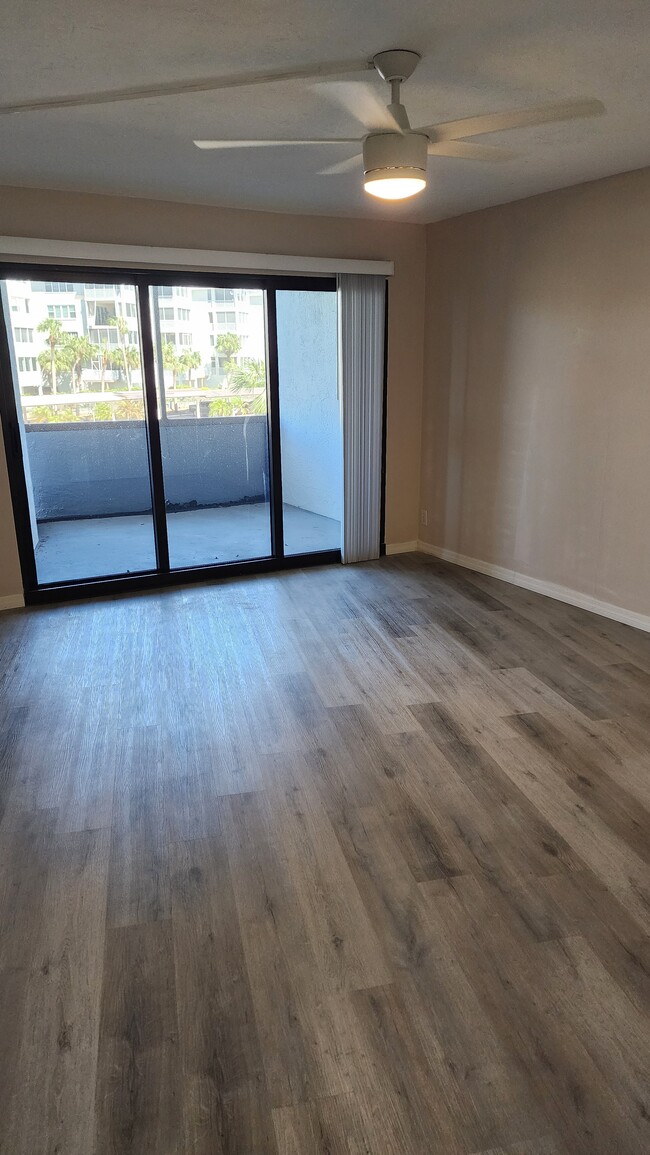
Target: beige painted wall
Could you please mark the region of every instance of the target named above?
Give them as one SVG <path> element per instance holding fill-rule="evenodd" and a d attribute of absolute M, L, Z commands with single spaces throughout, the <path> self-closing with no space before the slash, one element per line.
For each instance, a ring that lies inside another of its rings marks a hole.
<path fill-rule="evenodd" d="M 417 526 L 423 349 L 422 338 L 424 314 L 425 226 L 386 222 L 262 213 L 165 202 L 26 189 L 0 188 L 0 234 L 62 239 L 321 256 L 394 260 L 396 270 L 389 287 L 389 340 L 388 367 L 386 541 L 395 543 L 416 538 Z M 0 459 L 0 598 L 20 591 L 12 513 L 5 481 L 5 461 Z"/>
<path fill-rule="evenodd" d="M 423 415 L 421 507 L 428 509 L 428 528 L 419 530 L 431 544 L 565 586 L 640 613 L 650 614 L 650 170 L 643 170 L 432 225 L 427 227 L 427 286 Z"/>

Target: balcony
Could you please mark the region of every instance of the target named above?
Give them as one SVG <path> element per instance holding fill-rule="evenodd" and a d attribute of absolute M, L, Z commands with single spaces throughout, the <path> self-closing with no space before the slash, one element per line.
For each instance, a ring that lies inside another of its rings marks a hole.
<path fill-rule="evenodd" d="M 33 510 L 33 527 L 38 538 L 35 552 L 39 581 L 44 583 L 155 569 L 147 443 L 145 423 L 137 420 L 25 425 Z M 172 568 L 239 561 L 270 555 L 267 425 L 265 416 L 235 416 L 163 421 L 161 433 Z M 315 487 L 311 463 L 287 469 L 284 488 L 285 551 L 290 554 L 340 548 L 339 498 Z"/>

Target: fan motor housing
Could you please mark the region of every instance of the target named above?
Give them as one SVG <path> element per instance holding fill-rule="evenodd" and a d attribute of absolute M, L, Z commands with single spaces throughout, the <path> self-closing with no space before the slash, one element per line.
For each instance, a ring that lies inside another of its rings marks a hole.
<path fill-rule="evenodd" d="M 402 134 L 395 132 L 376 132 L 368 135 L 363 142 L 364 175 L 369 176 L 378 170 L 400 170 L 398 174 L 426 177 L 428 138 L 425 134 L 412 132 Z M 407 173 L 401 170 L 412 170 Z"/>

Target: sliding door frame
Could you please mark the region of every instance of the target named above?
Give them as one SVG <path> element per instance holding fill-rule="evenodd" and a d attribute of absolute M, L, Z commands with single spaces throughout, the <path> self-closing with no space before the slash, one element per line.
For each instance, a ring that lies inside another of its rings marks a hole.
<path fill-rule="evenodd" d="M 23 458 L 22 442 L 17 408 L 8 332 L 9 316 L 5 316 L 4 302 L 8 299 L 4 291 L 0 300 L 0 413 L 19 557 L 26 603 L 28 590 L 36 589 L 38 584 L 34 548 L 32 537 L 29 502 Z"/>
<path fill-rule="evenodd" d="M 136 288 L 138 307 L 138 315 L 142 362 L 143 387 L 145 406 L 145 422 L 148 446 L 156 561 L 158 572 L 165 574 L 170 571 L 169 549 L 160 422 L 156 384 L 155 353 L 149 286 L 140 283 Z"/>
<path fill-rule="evenodd" d="M 267 421 L 269 461 L 271 512 L 271 553 L 280 563 L 285 561 L 284 534 L 284 518 L 282 490 L 279 384 L 279 365 L 277 335 L 277 310 L 276 287 L 267 289 L 265 300 L 266 307 Z"/>
<path fill-rule="evenodd" d="M 333 276 L 226 273 L 189 269 L 177 270 L 68 264 L 0 262 L 0 281 L 13 280 L 65 281 L 133 285 L 137 298 L 152 501 L 152 511 L 156 558 L 156 569 L 73 581 L 39 583 L 30 528 L 29 505 L 9 340 L 10 317 L 0 307 L 0 408 L 26 605 L 40 604 L 211 580 L 221 577 L 340 562 L 340 549 L 284 556 L 276 296 L 276 290 L 336 292 L 336 281 Z M 267 426 L 269 461 L 271 553 L 268 557 L 243 561 L 170 569 L 161 438 L 150 291 L 152 286 L 179 286 L 259 289 L 264 293 L 266 306 Z"/>

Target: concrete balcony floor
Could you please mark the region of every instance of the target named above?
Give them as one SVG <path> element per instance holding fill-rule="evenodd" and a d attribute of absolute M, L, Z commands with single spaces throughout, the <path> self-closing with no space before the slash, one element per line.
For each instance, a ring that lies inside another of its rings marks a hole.
<path fill-rule="evenodd" d="M 58 582 L 145 571 L 156 567 L 151 514 L 135 514 L 122 516 L 81 519 L 39 523 L 39 544 L 35 550 L 39 583 Z M 270 517 L 268 504 L 260 503 L 168 513 L 168 528 L 171 567 L 177 568 L 239 561 L 270 556 Z M 290 554 L 315 552 L 340 548 L 340 522 L 291 505 L 284 505 L 285 553 Z"/>

